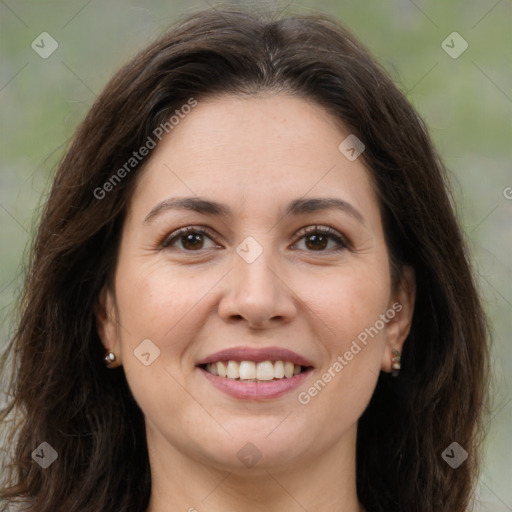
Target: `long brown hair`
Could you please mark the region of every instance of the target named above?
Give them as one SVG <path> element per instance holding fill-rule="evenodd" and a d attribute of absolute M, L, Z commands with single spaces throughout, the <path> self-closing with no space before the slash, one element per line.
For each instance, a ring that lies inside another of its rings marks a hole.
<path fill-rule="evenodd" d="M 464 512 L 470 504 L 478 474 L 484 415 L 488 402 L 488 333 L 462 235 L 454 214 L 446 174 L 421 119 L 389 77 L 358 42 L 334 20 L 318 15 L 275 17 L 234 10 L 200 12 L 186 18 L 135 57 L 111 79 L 77 131 L 57 171 L 33 246 L 15 334 L 1 362 L 5 374 L 13 366 L 9 402 L 1 416 L 12 443 L 12 454 L 1 495 L 5 499 L 26 498 L 33 512 L 145 512 L 152 488 L 142 412 L 132 397 L 122 367 L 107 371 L 103 362 L 104 351 L 95 326 L 95 307 L 101 287 L 112 277 L 124 215 L 141 164 L 135 166 L 100 199 L 98 191 L 172 114 L 193 97 L 198 101 L 212 94 L 250 94 L 260 91 L 285 91 L 317 101 L 345 124 L 367 146 L 363 156 L 378 192 L 386 236 L 396 276 L 403 265 L 413 266 L 418 286 L 412 328 L 403 349 L 401 374 L 395 380 L 381 371 L 372 400 L 359 421 L 357 447 L 357 493 L 367 512 Z M 58 453 L 58 461 L 43 471 L 30 455 L 44 441 Z M 455 441 L 470 455 L 456 470 L 446 463 L 441 454 Z"/>

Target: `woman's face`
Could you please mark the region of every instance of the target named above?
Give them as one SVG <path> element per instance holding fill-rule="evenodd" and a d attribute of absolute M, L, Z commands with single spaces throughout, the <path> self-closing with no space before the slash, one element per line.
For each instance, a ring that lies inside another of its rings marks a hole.
<path fill-rule="evenodd" d="M 148 444 L 151 456 L 188 458 L 222 469 L 266 468 L 307 463 L 354 445 L 357 422 L 372 396 L 380 370 L 391 371 L 392 348 L 400 349 L 409 327 L 413 298 L 412 284 L 392 291 L 389 261 L 377 199 L 362 158 L 354 158 L 350 139 L 338 148 L 351 132 L 342 130 L 329 113 L 316 104 L 288 95 L 261 95 L 248 97 L 224 96 L 200 101 L 153 151 L 139 179 L 124 224 L 113 287 L 102 292 L 103 313 L 98 314 L 99 331 L 106 348 L 114 351 L 126 374 L 131 389 L 146 418 Z M 190 228 L 190 233 L 177 233 L 182 228 Z"/>

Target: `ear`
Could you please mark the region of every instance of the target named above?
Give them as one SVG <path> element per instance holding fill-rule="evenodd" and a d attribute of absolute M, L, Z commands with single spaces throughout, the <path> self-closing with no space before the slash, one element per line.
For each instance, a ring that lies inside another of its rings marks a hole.
<path fill-rule="evenodd" d="M 386 341 L 381 368 L 386 372 L 391 372 L 392 358 L 395 356 L 391 353 L 393 349 L 398 350 L 401 354 L 403 345 L 410 331 L 414 309 L 416 290 L 416 282 L 414 270 L 411 267 L 407 266 L 402 269 L 401 279 L 397 290 L 392 296 L 386 316 L 390 318 L 386 328 Z"/>
<path fill-rule="evenodd" d="M 95 309 L 95 314 L 97 330 L 101 341 L 106 351 L 111 351 L 115 353 L 116 357 L 116 361 L 110 364 L 109 367 L 115 367 L 120 365 L 121 355 L 120 351 L 119 336 L 117 326 L 117 320 L 114 293 L 106 284 L 100 292 Z"/>

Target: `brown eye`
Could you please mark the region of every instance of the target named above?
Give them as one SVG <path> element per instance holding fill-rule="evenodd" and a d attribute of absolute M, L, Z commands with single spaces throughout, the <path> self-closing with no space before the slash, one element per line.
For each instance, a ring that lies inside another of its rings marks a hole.
<path fill-rule="evenodd" d="M 310 234 L 305 237 L 305 242 L 307 247 L 314 250 L 321 249 L 325 249 L 328 244 L 328 236 L 321 234 Z"/>
<path fill-rule="evenodd" d="M 350 246 L 346 238 L 331 228 L 320 226 L 313 226 L 306 228 L 303 232 L 304 234 L 300 237 L 299 241 L 304 240 L 305 248 L 310 252 L 324 252 L 337 251 L 347 249 L 349 249 Z M 334 243 L 334 247 L 327 247 L 332 240 Z"/>
<path fill-rule="evenodd" d="M 173 233 L 164 240 L 161 245 L 162 248 L 175 248 L 177 249 L 191 252 L 200 250 L 205 248 L 205 238 L 210 239 L 213 243 L 213 241 L 204 228 L 199 228 L 190 226 L 190 227 L 183 228 Z M 175 247 L 177 244 L 181 244 L 181 247 Z"/>
<path fill-rule="evenodd" d="M 181 242 L 184 248 L 193 250 L 202 248 L 204 240 L 202 240 L 202 234 L 192 233 L 181 236 Z"/>

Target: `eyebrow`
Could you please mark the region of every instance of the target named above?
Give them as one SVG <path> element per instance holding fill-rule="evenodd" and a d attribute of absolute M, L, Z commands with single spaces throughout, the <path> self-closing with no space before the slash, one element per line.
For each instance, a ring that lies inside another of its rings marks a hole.
<path fill-rule="evenodd" d="M 219 217 L 228 217 L 232 216 L 232 212 L 228 205 L 198 197 L 184 197 L 182 198 L 169 198 L 155 205 L 145 218 L 143 223 L 148 223 L 164 212 L 170 210 L 188 210 L 207 215 Z M 295 216 L 322 211 L 335 210 L 341 211 L 349 215 L 361 223 L 365 224 L 364 217 L 353 205 L 346 201 L 336 198 L 314 198 L 304 199 L 302 198 L 291 201 L 287 206 L 282 216 L 290 215 Z"/>

